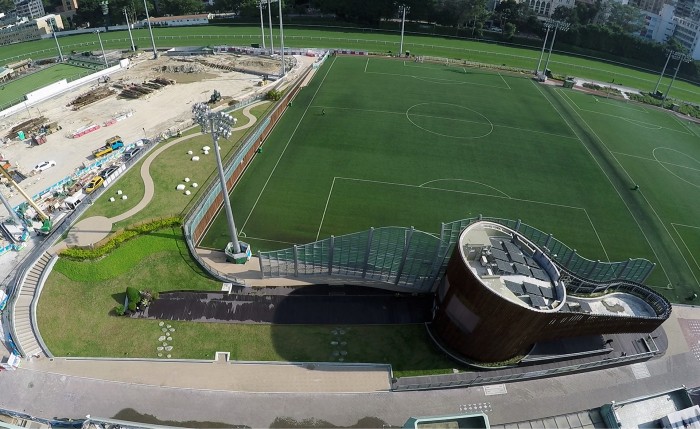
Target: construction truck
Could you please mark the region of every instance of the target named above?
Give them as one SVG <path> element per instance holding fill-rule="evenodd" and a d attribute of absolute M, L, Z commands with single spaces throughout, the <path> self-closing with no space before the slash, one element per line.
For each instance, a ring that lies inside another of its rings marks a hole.
<path fill-rule="evenodd" d="M 120 136 L 114 136 L 106 140 L 106 145 L 102 147 L 93 151 L 93 155 L 95 158 L 99 158 L 108 154 L 114 151 L 123 147 L 124 145 L 122 140 Z"/>
<path fill-rule="evenodd" d="M 0 173 L 15 188 L 26 201 L 26 203 L 34 209 L 42 222 L 42 228 L 35 228 L 36 232 L 41 235 L 48 235 L 52 230 L 54 225 L 53 221 L 24 191 L 17 183 L 11 174 L 4 168 L 0 168 Z M 0 200 L 12 216 L 15 224 L 19 227 L 25 228 L 22 234 L 22 241 L 26 241 L 29 235 L 24 222 L 22 220 L 9 204 L 5 197 L 0 194 Z"/>

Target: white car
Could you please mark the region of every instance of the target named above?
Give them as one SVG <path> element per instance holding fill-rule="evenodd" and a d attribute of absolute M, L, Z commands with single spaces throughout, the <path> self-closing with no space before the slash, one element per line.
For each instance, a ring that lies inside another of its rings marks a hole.
<path fill-rule="evenodd" d="M 45 170 L 56 165 L 56 161 L 50 160 L 52 161 L 45 161 L 41 163 L 36 165 L 34 168 L 35 170 L 40 172 Z"/>

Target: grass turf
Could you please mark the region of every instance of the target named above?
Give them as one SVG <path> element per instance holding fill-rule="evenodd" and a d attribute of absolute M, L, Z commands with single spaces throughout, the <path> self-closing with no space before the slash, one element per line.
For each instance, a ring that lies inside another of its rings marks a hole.
<path fill-rule="evenodd" d="M 2 90 L 2 97 L 0 103 L 0 111 L 24 99 L 24 95 L 28 93 L 63 79 L 71 81 L 94 72 L 94 71 L 79 67 L 67 64 L 57 64 L 39 71 L 8 82 L 0 86 Z"/>
<path fill-rule="evenodd" d="M 406 35 L 403 47 L 417 55 L 431 55 L 525 68 L 531 70 L 535 68 L 539 55 L 539 49 L 525 48 L 459 39 L 436 37 L 425 35 Z M 347 29 L 324 30 L 289 27 L 285 32 L 286 46 L 364 49 L 376 52 L 398 51 L 400 37 L 396 34 Z M 558 74 L 575 76 L 623 85 L 650 91 L 655 87 L 660 70 L 642 70 L 580 57 L 564 55 L 554 53 L 548 67 Z M 158 47 L 229 44 L 243 46 L 260 42 L 259 27 L 240 25 L 231 26 L 221 25 L 195 27 L 161 28 L 153 29 Z M 48 39 L 0 47 L 0 64 L 28 57 L 41 58 L 57 55 L 53 40 Z M 82 51 L 99 49 L 99 43 L 92 33 L 58 38 L 65 53 L 71 50 Z M 700 90 L 697 85 L 676 80 L 669 96 L 700 104 Z M 130 43 L 127 31 L 111 31 L 103 36 L 104 49 L 130 49 Z M 151 45 L 147 30 L 133 31 L 136 44 L 143 47 Z M 665 89 L 671 81 L 669 77 L 663 78 L 660 88 Z"/>
<path fill-rule="evenodd" d="M 699 151 L 695 132 L 668 113 L 647 107 L 539 85 L 526 78 L 467 69 L 372 58 L 338 57 L 329 60 L 310 84 L 299 95 L 266 142 L 264 154 L 255 159 L 231 195 L 239 231 L 257 250 L 273 249 L 380 226 L 411 226 L 437 234 L 440 223 L 481 214 L 520 220 L 552 234 L 590 259 L 618 261 L 642 256 L 660 264 L 648 282 L 676 302 L 698 288 L 698 247 L 683 246 L 671 223 L 698 227 Z M 225 220 L 220 213 L 202 242 L 204 247 L 223 248 L 226 240 Z M 640 192 L 630 190 L 635 183 L 641 186 Z"/>
<path fill-rule="evenodd" d="M 210 279 L 189 256 L 180 230 L 166 229 L 128 241 L 105 258 L 95 261 L 81 262 L 59 259 L 45 286 L 36 311 L 43 338 L 51 351 L 58 356 L 117 357 L 157 357 L 158 338 L 162 333 L 157 321 L 112 316 L 110 311 L 119 303 L 123 303 L 126 286 L 160 291 L 176 289 L 206 291 L 220 290 L 220 284 Z M 264 361 L 332 361 L 338 358 L 332 354 L 339 349 L 331 344 L 334 329 L 341 328 L 346 332 L 342 340 L 347 342 L 345 362 L 391 363 L 398 376 L 450 372 L 455 365 L 433 347 L 422 325 L 370 326 L 303 326 L 181 322 L 166 321 L 176 329 L 172 334 L 172 358 L 213 359 L 215 351 L 230 351 L 233 359 Z"/>
<path fill-rule="evenodd" d="M 196 200 L 200 189 L 204 188 L 207 182 L 214 180 L 215 166 L 215 158 L 212 152 L 207 157 L 200 154 L 202 146 L 212 146 L 211 136 L 199 134 L 174 145 L 157 156 L 150 166 L 150 174 L 154 181 L 154 196 L 148 206 L 133 216 L 113 225 L 113 231 L 153 218 L 179 215 L 192 201 Z M 138 204 L 144 195 L 144 187 L 140 171 L 145 158 L 143 158 L 112 185 L 111 190 L 103 195 L 83 214 L 82 218 L 97 216 L 112 217 L 127 211 Z M 234 132 L 228 140 L 221 139 L 219 143 L 222 149 L 223 158 L 230 157 L 236 148 L 241 144 L 243 137 L 251 128 Z M 251 114 L 259 118 L 272 106 L 270 102 L 251 108 Z M 242 114 L 243 108 L 230 113 L 238 119 L 237 127 L 248 123 L 248 118 Z M 127 200 L 118 199 L 113 202 L 108 201 L 110 196 L 114 196 L 117 190 L 122 190 L 123 194 L 129 196 Z M 176 191 L 176 184 L 184 183 L 192 193 L 188 196 L 182 191 Z M 192 156 L 186 153 L 190 150 L 201 156 L 199 162 L 190 161 Z M 199 131 L 196 127 L 184 134 Z M 183 181 L 185 177 L 192 179 L 188 184 Z M 192 183 L 199 183 L 197 188 L 190 187 Z M 160 143 L 159 146 L 167 144 L 169 140 Z"/>

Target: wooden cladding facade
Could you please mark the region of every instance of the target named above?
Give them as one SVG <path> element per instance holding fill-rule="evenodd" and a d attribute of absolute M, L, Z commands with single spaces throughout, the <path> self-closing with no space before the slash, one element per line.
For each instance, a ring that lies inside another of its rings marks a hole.
<path fill-rule="evenodd" d="M 462 257 L 458 246 L 456 246 L 438 290 L 436 298 L 436 308 L 432 328 L 446 346 L 468 358 L 483 362 L 499 362 L 527 353 L 536 342 L 567 337 L 619 333 L 650 333 L 664 322 L 665 318 L 651 318 L 607 315 L 561 311 L 547 312 L 521 306 L 501 296 L 485 285 L 469 267 Z"/>

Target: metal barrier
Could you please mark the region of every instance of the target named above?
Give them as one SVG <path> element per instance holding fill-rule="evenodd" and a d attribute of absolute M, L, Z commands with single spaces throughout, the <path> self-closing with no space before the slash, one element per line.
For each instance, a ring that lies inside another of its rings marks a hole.
<path fill-rule="evenodd" d="M 655 264 L 645 259 L 631 259 L 621 262 L 605 262 L 589 260 L 577 254 L 576 250 L 569 247 L 552 236 L 520 221 L 479 216 L 442 224 L 440 237 L 404 228 L 380 228 L 326 239 L 287 249 L 259 253 L 262 275 L 279 277 L 322 274 L 367 278 L 392 283 L 410 289 L 429 292 L 436 280 L 442 278 L 461 231 L 473 222 L 484 220 L 500 224 L 520 233 L 546 252 L 556 264 L 582 282 L 596 284 L 598 288 L 610 287 L 610 282 L 628 282 L 631 290 L 652 291 L 640 284 L 649 276 Z M 419 243 L 412 243 L 413 232 L 418 232 Z"/>

